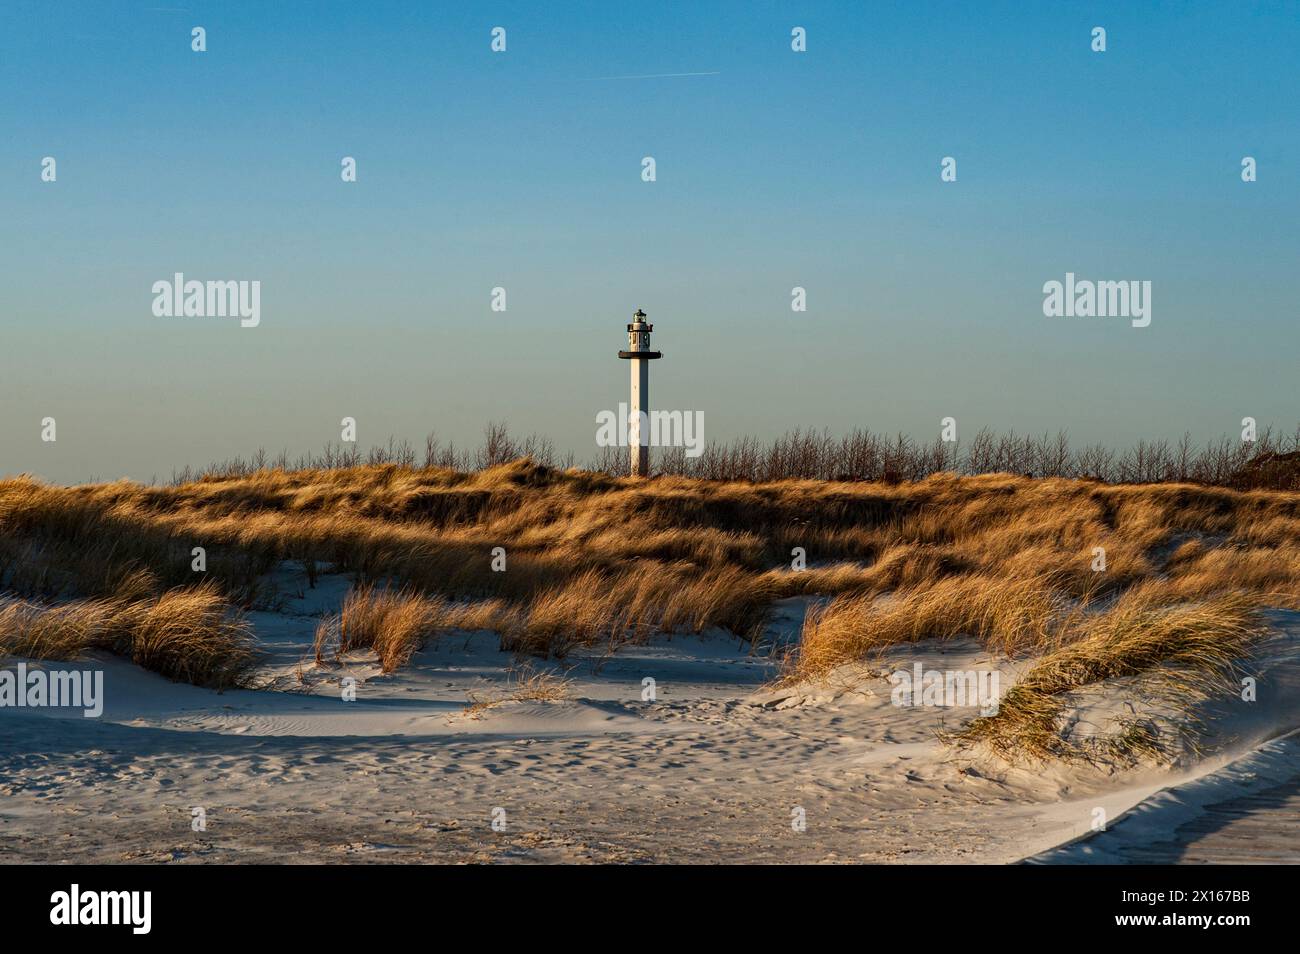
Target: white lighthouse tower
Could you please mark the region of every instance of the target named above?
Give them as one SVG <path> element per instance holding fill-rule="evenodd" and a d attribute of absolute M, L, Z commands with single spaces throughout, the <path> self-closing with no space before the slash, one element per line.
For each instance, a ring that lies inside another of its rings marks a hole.
<path fill-rule="evenodd" d="M 619 351 L 619 358 L 630 360 L 630 373 L 629 438 L 631 472 L 633 476 L 649 476 L 649 441 L 648 424 L 650 411 L 649 396 L 649 361 L 661 358 L 663 353 L 650 349 L 650 334 L 654 327 L 647 322 L 645 313 L 638 309 L 633 318 L 633 322 L 628 324 L 628 350 Z"/>

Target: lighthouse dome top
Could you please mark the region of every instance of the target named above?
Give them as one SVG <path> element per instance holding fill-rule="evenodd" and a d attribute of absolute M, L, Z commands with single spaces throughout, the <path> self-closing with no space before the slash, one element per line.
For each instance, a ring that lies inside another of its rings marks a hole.
<path fill-rule="evenodd" d="M 628 340 L 628 349 L 619 352 L 619 358 L 652 360 L 662 357 L 662 352 L 651 350 L 650 336 L 654 326 L 648 322 L 646 313 L 639 308 L 633 315 L 633 321 L 627 324 Z"/>

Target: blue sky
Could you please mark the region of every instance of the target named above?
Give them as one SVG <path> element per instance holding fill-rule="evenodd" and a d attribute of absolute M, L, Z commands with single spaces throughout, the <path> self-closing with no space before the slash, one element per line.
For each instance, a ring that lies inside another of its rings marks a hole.
<path fill-rule="evenodd" d="M 796 426 L 906 431 L 928 440 L 951 415 L 966 438 L 980 428 L 1067 431 L 1080 441 L 1236 434 L 1243 415 L 1290 428 L 1300 421 L 1300 299 L 1292 282 L 1300 254 L 1299 3 L 754 3 L 550 4 L 119 2 L 49 4 L 10 0 L 0 10 L 0 323 L 0 473 L 33 472 L 59 481 L 150 476 L 263 447 L 300 452 L 339 438 L 339 419 L 355 416 L 361 445 L 427 433 L 471 444 L 489 419 L 545 434 L 585 459 L 594 453 L 595 413 L 627 398 L 627 366 L 616 358 L 631 311 L 646 309 L 665 357 L 651 372 L 655 407 L 703 411 L 706 438 L 775 434 Z M 1043 317 L 1041 285 L 1070 271 L 1083 278 L 1152 281 L 1153 323 Z M 262 324 L 153 316 L 151 285 L 181 270 L 188 278 L 260 280 Z M 358 182 L 340 181 L 341 157 L 357 158 Z M 493 286 L 507 288 L 508 312 L 488 309 Z M 807 288 L 808 312 L 791 312 L 790 289 Z M 40 181 L 41 157 L 57 158 L 58 181 Z M 942 157 L 957 158 L 958 181 L 940 182 Z M 190 51 L 191 27 L 206 28 L 208 52 Z M 790 50 L 791 27 L 807 29 L 807 53 Z M 44 416 L 58 420 L 58 442 L 39 440 Z M 1240 161 L 1255 156 L 1259 181 L 1242 183 Z M 490 52 L 492 27 L 507 29 L 507 52 Z M 641 181 L 641 157 L 656 157 L 657 182 Z M 1107 28 L 1107 52 L 1090 50 L 1092 27 Z"/>

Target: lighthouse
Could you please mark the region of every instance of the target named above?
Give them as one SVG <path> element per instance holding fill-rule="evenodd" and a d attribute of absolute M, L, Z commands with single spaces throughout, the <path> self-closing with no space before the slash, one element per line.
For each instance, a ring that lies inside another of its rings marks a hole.
<path fill-rule="evenodd" d="M 628 337 L 628 350 L 619 351 L 619 358 L 630 360 L 630 400 L 628 420 L 629 424 L 630 470 L 633 476 L 648 476 L 649 472 L 649 379 L 649 361 L 662 357 L 662 352 L 650 350 L 650 335 L 654 326 L 646 321 L 647 315 L 639 309 L 633 314 L 633 322 L 627 325 Z"/>

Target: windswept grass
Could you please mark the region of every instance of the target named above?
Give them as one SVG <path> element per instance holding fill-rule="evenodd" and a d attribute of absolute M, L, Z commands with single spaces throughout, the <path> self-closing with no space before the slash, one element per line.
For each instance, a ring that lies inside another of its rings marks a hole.
<path fill-rule="evenodd" d="M 322 619 L 316 629 L 315 652 L 317 665 L 359 648 L 376 651 L 385 673 L 401 667 L 431 639 L 448 630 L 492 630 L 500 634 L 502 650 L 520 654 L 563 657 L 575 647 L 606 644 L 610 647 L 657 632 L 700 632 L 710 626 L 723 626 L 751 639 L 757 636 L 766 618 L 771 597 L 770 587 L 739 571 L 726 569 L 698 574 L 680 566 L 665 573 L 632 574 L 625 580 L 591 569 L 519 601 L 492 599 L 455 602 L 442 597 L 425 595 L 411 588 L 393 589 L 366 584 L 349 591 L 339 613 Z"/>
<path fill-rule="evenodd" d="M 1266 632 L 1257 610 L 1263 597 L 1278 595 L 1232 588 L 1240 576 L 1151 579 L 1113 598 L 1088 595 L 1076 600 L 1061 585 L 1061 578 L 1046 574 L 1035 577 L 968 576 L 942 579 L 879 596 L 870 593 L 845 595 L 810 609 L 786 679 L 794 681 L 824 677 L 841 665 L 871 657 L 890 647 L 929 638 L 971 637 L 1005 657 L 1027 656 L 1036 660 L 1027 674 L 1008 691 L 995 715 L 980 717 L 952 737 L 963 746 L 982 742 L 1002 758 L 1125 758 L 1157 754 L 1164 746 L 1151 727 L 1138 721 L 1123 731 L 1084 741 L 1066 739 L 1061 718 L 1071 692 L 1109 679 L 1142 678 L 1141 698 L 1179 716 L 1186 737 L 1194 742 L 1198 727 L 1191 711 L 1214 689 L 1231 690 L 1227 677 L 1251 656 L 1255 644 Z"/>
<path fill-rule="evenodd" d="M 220 689 L 238 685 L 253 663 L 255 653 L 248 624 L 234 616 L 218 591 L 209 584 L 191 588 L 168 591 L 155 600 L 118 599 L 77 601 L 53 606 L 26 602 L 12 602 L 0 607 L 0 655 L 19 656 L 42 660 L 75 660 L 91 649 L 102 649 L 131 659 L 136 664 L 174 680 Z"/>
<path fill-rule="evenodd" d="M 415 652 L 440 633 L 453 629 L 499 628 L 509 625 L 510 611 L 498 600 L 460 606 L 438 597 L 428 598 L 410 590 L 383 589 L 368 585 L 351 590 L 345 598 L 339 614 L 323 618 L 317 626 L 314 645 L 316 664 L 361 649 L 371 649 L 378 655 L 383 672 L 390 672 L 404 666 Z"/>
<path fill-rule="evenodd" d="M 1142 694 L 1148 702 L 1155 700 L 1182 716 L 1187 730 L 1196 730 L 1191 710 L 1217 688 L 1225 687 L 1237 664 L 1247 659 L 1263 629 L 1252 598 L 1242 593 L 1226 593 L 1199 602 L 1173 605 L 1158 588 L 1144 588 L 1125 595 L 1112 609 L 1078 622 L 1078 632 L 1062 633 L 1062 644 L 1039 659 L 1030 671 L 1004 695 L 996 715 L 978 718 L 958 733 L 957 740 L 964 744 L 983 743 L 1005 758 L 1102 758 L 1125 755 L 1135 746 L 1146 754 L 1158 745 L 1149 733 L 1125 733 L 1100 739 L 1072 741 L 1063 736 L 1059 722 L 1069 693 L 1106 680 L 1133 677 L 1142 679 Z"/>
<path fill-rule="evenodd" d="M 170 486 L 113 483 L 61 488 L 23 477 L 0 481 L 0 589 L 35 603 L 112 606 L 120 619 L 200 585 L 207 601 L 241 607 L 274 604 L 267 571 L 287 562 L 308 568 L 312 583 L 322 573 L 347 573 L 357 588 L 337 615 L 322 621 L 316 641 L 320 661 L 357 649 L 373 649 L 386 671 L 404 666 L 419 647 L 447 630 L 493 629 L 507 652 L 560 657 L 577 646 L 609 647 L 655 634 L 723 629 L 757 641 L 776 601 L 800 595 L 830 601 L 811 610 L 791 670 L 792 678 L 816 678 L 885 647 L 930 638 L 975 637 L 995 652 L 1018 656 L 1059 653 L 1146 592 L 1154 604 L 1138 621 L 1152 626 L 1235 593 L 1264 605 L 1300 607 L 1300 491 L 1232 489 L 1188 483 L 1124 484 L 1001 473 L 965 476 L 944 472 L 875 482 L 793 478 L 760 482 L 668 476 L 642 480 L 502 458 L 514 445 L 499 433 L 477 471 L 455 470 L 440 450 L 421 468 L 404 452 L 365 463 L 348 454 L 297 468 L 240 465 Z M 805 440 L 776 451 L 777 475 L 844 458 L 863 473 L 880 464 L 885 448 L 847 445 L 828 458 Z M 973 444 L 979 462 L 1044 460 L 1052 447 Z M 115 643 L 167 670 L 154 646 L 167 642 L 153 628 L 135 626 L 150 637 Z M 1161 454 L 1146 447 L 1133 473 L 1149 475 Z M 190 556 L 196 546 L 206 551 L 206 569 L 195 571 Z"/>
<path fill-rule="evenodd" d="M 824 605 L 808 609 L 794 671 L 795 679 L 816 678 L 843 664 L 866 657 L 892 645 L 930 638 L 974 637 L 995 650 L 1011 655 L 1038 650 L 1050 643 L 1066 619 L 1074 612 L 1065 596 L 1055 588 L 1050 575 L 1006 579 L 980 575 L 941 578 L 931 584 L 916 584 L 882 597 L 869 594 L 841 596 Z"/>

